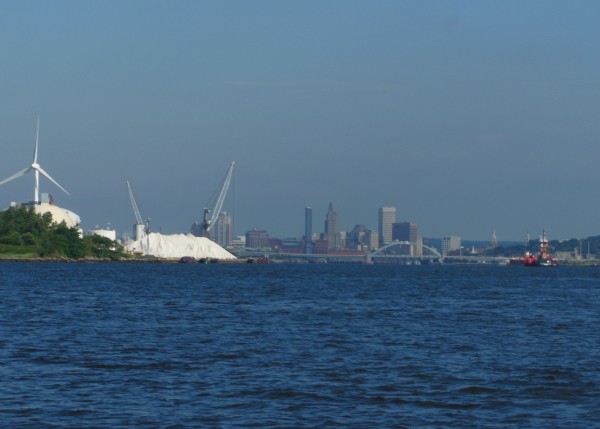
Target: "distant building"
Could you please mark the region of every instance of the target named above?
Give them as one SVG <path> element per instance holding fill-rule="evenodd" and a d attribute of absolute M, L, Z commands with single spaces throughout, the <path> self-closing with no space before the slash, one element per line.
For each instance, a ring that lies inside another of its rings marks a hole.
<path fill-rule="evenodd" d="M 217 218 L 213 229 L 215 234 L 215 242 L 223 247 L 230 247 L 233 241 L 232 220 L 230 214 L 226 212 L 221 212 Z"/>
<path fill-rule="evenodd" d="M 368 230 L 365 225 L 355 225 L 352 231 L 349 232 L 346 237 L 346 244 L 347 248 L 355 250 L 361 249 L 362 247 L 366 247 L 366 235 Z"/>
<path fill-rule="evenodd" d="M 204 230 L 201 223 L 197 221 L 195 221 L 190 228 L 190 233 L 195 236 L 198 237 L 203 237 L 204 235 Z M 134 225 L 134 238 L 135 236 L 137 241 L 140 238 L 142 233 L 138 231 L 139 228 L 141 232 L 141 229 L 143 225 L 139 224 L 135 224 L 137 225 Z"/>
<path fill-rule="evenodd" d="M 272 252 L 282 253 L 283 252 L 282 247 L 283 247 L 282 243 L 282 239 L 281 239 L 274 237 L 269 237 L 268 243 L 269 244 L 263 248 L 267 248 Z"/>
<path fill-rule="evenodd" d="M 339 237 L 338 232 L 338 224 L 337 215 L 335 211 L 333 211 L 332 203 L 330 203 L 325 222 L 324 227 L 324 236 L 328 243 L 328 249 L 337 249 L 342 244 L 338 242 Z"/>
<path fill-rule="evenodd" d="M 377 231 L 368 230 L 365 235 L 365 241 L 368 247 L 368 250 L 374 250 L 378 248 L 379 239 L 379 235 Z"/>
<path fill-rule="evenodd" d="M 426 238 L 420 237 L 421 242 L 421 246 L 426 246 L 436 249 L 439 253 L 439 248 L 437 248 L 434 244 L 432 239 L 430 238 Z"/>
<path fill-rule="evenodd" d="M 558 261 L 568 262 L 580 259 L 576 248 L 573 252 L 564 251 L 556 252 L 555 251 L 554 256 Z"/>
<path fill-rule="evenodd" d="M 97 225 L 96 228 L 92 230 L 89 230 L 86 234 L 87 236 L 91 235 L 95 235 L 107 238 L 113 241 L 117 241 L 117 235 L 116 230 L 109 228 L 111 227 L 103 228 L 99 228 Z"/>
<path fill-rule="evenodd" d="M 316 254 L 327 254 L 328 252 L 328 241 L 322 238 L 315 240 L 314 244 L 313 253 Z"/>
<path fill-rule="evenodd" d="M 355 225 L 352 231 L 348 232 L 346 235 L 346 248 L 350 250 L 354 250 L 363 252 L 366 251 L 370 251 L 376 249 L 378 244 L 378 236 L 377 232 L 370 230 L 364 225 Z"/>
<path fill-rule="evenodd" d="M 345 249 L 347 245 L 347 235 L 346 231 L 338 231 L 336 235 L 336 249 Z"/>
<path fill-rule="evenodd" d="M 461 247 L 461 238 L 458 236 L 451 236 L 447 237 L 442 237 L 442 255 L 446 256 L 456 251 L 460 251 Z"/>
<path fill-rule="evenodd" d="M 412 222 L 402 222 L 398 223 L 394 223 L 392 226 L 392 241 L 404 241 L 412 243 L 416 243 L 418 238 L 417 229 L 417 224 Z"/>
<path fill-rule="evenodd" d="M 401 222 L 392 224 L 392 241 L 410 242 L 407 255 L 408 253 L 412 256 L 422 256 L 422 239 L 418 238 L 417 229 L 417 224 L 412 222 Z"/>
<path fill-rule="evenodd" d="M 305 223 L 304 246 L 304 254 L 312 254 L 313 250 L 314 244 L 312 240 L 312 207 L 307 206 L 305 209 Z"/>
<path fill-rule="evenodd" d="M 391 242 L 392 240 L 392 226 L 396 221 L 396 207 L 384 207 L 379 208 L 378 214 L 379 240 L 379 246 L 381 247 Z"/>
<path fill-rule="evenodd" d="M 265 249 L 269 248 L 269 233 L 265 230 L 261 230 L 253 229 L 253 230 L 246 232 L 246 248 L 251 249 Z"/>
<path fill-rule="evenodd" d="M 423 256 L 423 238 L 421 237 L 417 237 L 416 242 L 413 246 L 414 247 L 414 251 L 413 255 L 416 256 Z"/>
<path fill-rule="evenodd" d="M 234 237 L 232 241 L 232 247 L 236 248 L 241 249 L 245 248 L 245 242 L 246 238 L 245 235 L 239 235 L 241 236 Z"/>
<path fill-rule="evenodd" d="M 278 251 L 282 253 L 293 254 L 301 254 L 304 252 L 303 243 L 304 245 L 304 240 L 297 238 L 284 238 L 279 240 L 278 247 Z M 276 250 L 273 247 L 272 250 Z"/>

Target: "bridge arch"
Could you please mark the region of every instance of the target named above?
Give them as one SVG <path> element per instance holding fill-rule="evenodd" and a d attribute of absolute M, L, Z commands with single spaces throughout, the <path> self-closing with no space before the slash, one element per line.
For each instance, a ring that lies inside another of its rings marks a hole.
<path fill-rule="evenodd" d="M 414 244 L 407 241 L 394 241 L 382 247 L 377 249 L 373 253 L 372 251 L 371 257 L 382 256 L 386 255 L 386 251 L 394 247 L 403 246 L 416 246 L 415 242 Z M 423 255 L 422 258 L 431 257 L 442 260 L 441 254 L 435 248 L 425 245 L 421 245 L 423 249 L 424 249 L 430 252 L 430 255 Z M 402 255 L 396 255 L 394 256 L 402 257 Z M 410 256 L 406 255 L 406 257 L 413 257 L 415 256 Z"/>

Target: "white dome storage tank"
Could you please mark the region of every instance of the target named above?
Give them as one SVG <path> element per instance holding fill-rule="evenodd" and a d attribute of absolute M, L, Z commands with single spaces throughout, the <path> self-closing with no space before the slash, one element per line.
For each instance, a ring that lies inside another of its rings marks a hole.
<path fill-rule="evenodd" d="M 98 229 L 90 230 L 87 235 L 96 235 L 104 237 L 116 242 L 117 236 L 116 230 L 112 229 L 100 229 L 96 228 Z"/>

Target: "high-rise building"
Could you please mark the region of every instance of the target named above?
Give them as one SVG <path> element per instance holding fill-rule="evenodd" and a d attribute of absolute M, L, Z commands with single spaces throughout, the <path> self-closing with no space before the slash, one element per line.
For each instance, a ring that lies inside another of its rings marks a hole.
<path fill-rule="evenodd" d="M 412 222 L 402 222 L 398 223 L 394 223 L 392 226 L 392 241 L 403 241 L 413 243 L 417 243 L 417 224 Z"/>
<path fill-rule="evenodd" d="M 215 240 L 220 246 L 227 247 L 232 245 L 233 238 L 232 223 L 231 217 L 229 213 L 225 212 L 221 212 L 217 218 L 215 224 Z"/>
<path fill-rule="evenodd" d="M 338 246 L 338 224 L 337 215 L 335 211 L 333 211 L 332 203 L 330 203 L 328 211 L 326 217 L 324 228 L 324 232 L 325 238 L 328 242 L 328 249 L 336 249 Z"/>
<path fill-rule="evenodd" d="M 312 208 L 307 206 L 305 209 L 305 223 L 304 246 L 304 254 L 312 254 L 313 250 L 314 244 L 312 240 Z"/>
<path fill-rule="evenodd" d="M 454 251 L 460 250 L 461 246 L 461 238 L 458 236 L 451 236 L 447 237 L 443 237 L 442 240 L 442 255 L 447 255 Z"/>
<path fill-rule="evenodd" d="M 421 237 L 417 237 L 416 243 L 417 244 L 413 246 L 414 248 L 414 255 L 417 256 L 423 256 L 423 238 Z"/>
<path fill-rule="evenodd" d="M 379 247 L 384 246 L 392 241 L 392 226 L 396 221 L 396 207 L 384 207 L 379 208 L 378 214 L 379 238 Z"/>
<path fill-rule="evenodd" d="M 409 247 L 410 251 L 408 254 L 415 256 L 422 256 L 422 240 L 419 240 L 417 232 L 417 224 L 412 222 L 400 222 L 398 223 L 394 223 L 392 227 L 392 240 L 395 241 L 406 242 L 411 243 Z"/>

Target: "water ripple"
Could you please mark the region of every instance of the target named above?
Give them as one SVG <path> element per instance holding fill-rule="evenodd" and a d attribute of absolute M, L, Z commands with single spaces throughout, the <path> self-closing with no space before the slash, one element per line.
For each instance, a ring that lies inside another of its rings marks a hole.
<path fill-rule="evenodd" d="M 401 428 L 464 427 L 493 428 L 600 427 L 600 269 L 562 267 L 558 270 L 522 270 L 516 267 L 405 267 L 301 265 L 278 265 L 45 264 L 1 263 L 0 356 L 0 419 L 5 425 L 17 427 L 254 427 L 266 428 L 303 427 Z"/>

